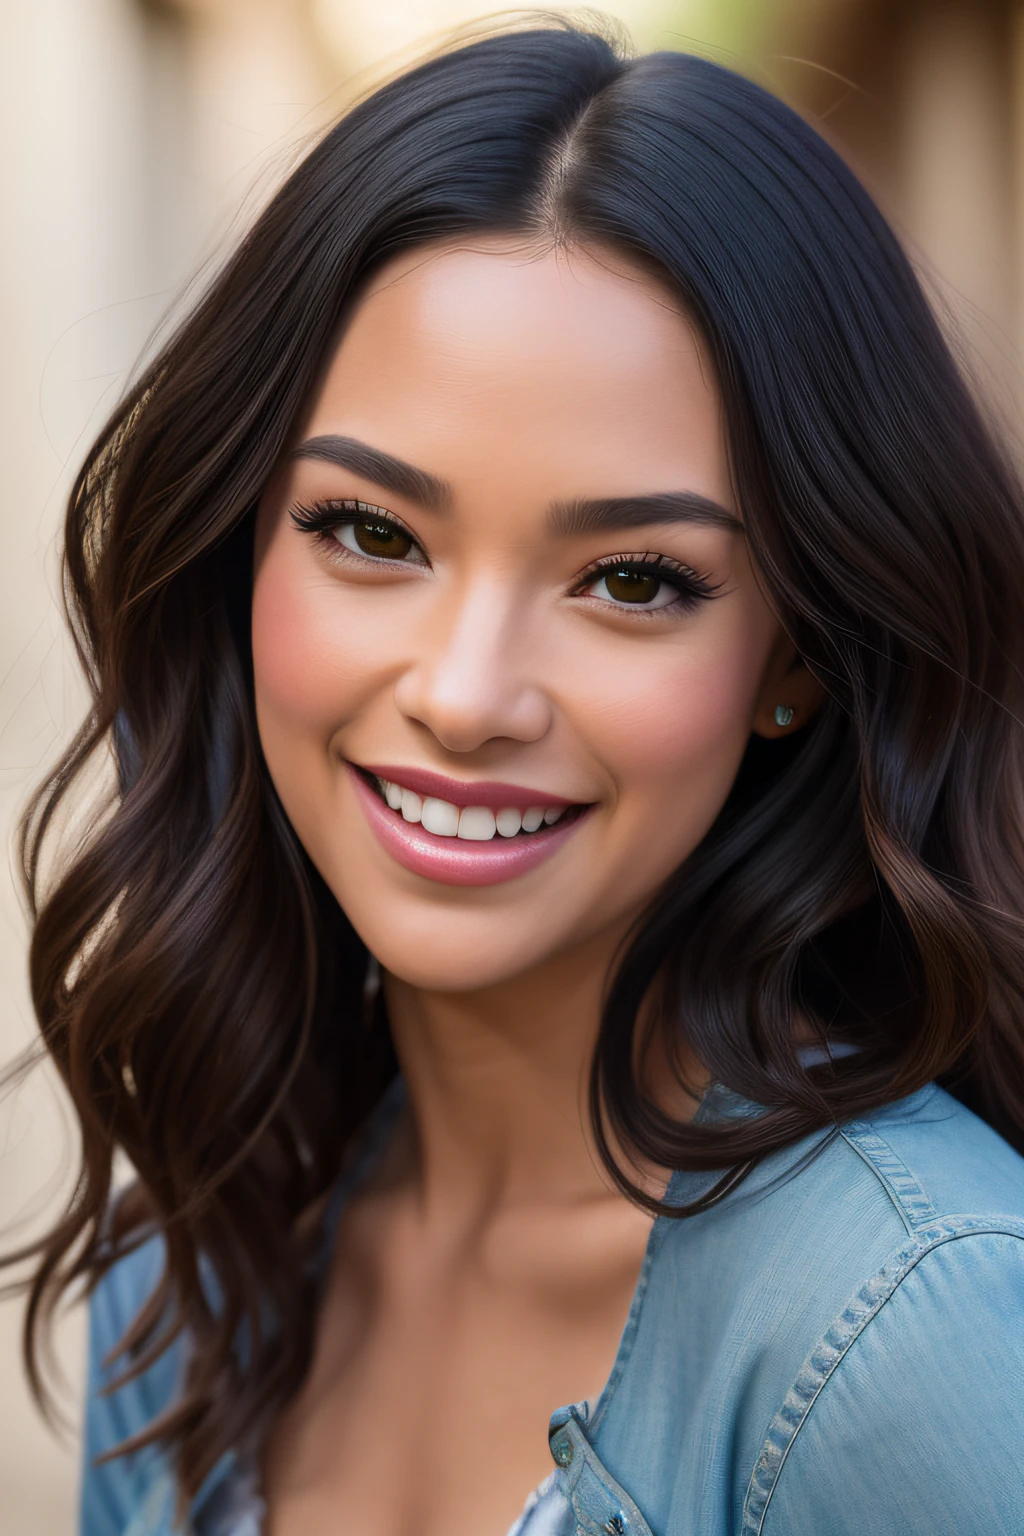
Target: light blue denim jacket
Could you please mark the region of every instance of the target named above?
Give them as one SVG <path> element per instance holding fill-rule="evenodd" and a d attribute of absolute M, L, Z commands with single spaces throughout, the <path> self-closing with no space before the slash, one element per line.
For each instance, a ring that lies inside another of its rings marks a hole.
<path fill-rule="evenodd" d="M 1021 1536 L 1024 1531 L 1024 1160 L 959 1103 L 932 1085 L 826 1140 L 818 1136 L 768 1160 L 739 1188 L 697 1218 L 656 1220 L 612 1374 L 597 1402 L 558 1407 L 549 1421 L 553 1471 L 515 1529 L 576 1536 Z M 163 1455 L 153 1449 L 94 1468 L 93 1458 L 140 1428 L 174 1396 L 182 1350 L 170 1352 L 138 1380 L 103 1398 L 104 1358 L 155 1283 L 162 1257 L 155 1241 L 115 1267 L 98 1288 L 91 1303 L 91 1359 L 81 1517 L 82 1536 L 171 1536 L 173 1483 Z M 230 1453 L 216 1466 L 190 1509 L 195 1536 L 258 1536 L 260 1504 L 244 1460 Z M 704 1116 L 757 1112 L 719 1087 L 704 1100 Z M 691 1200 L 708 1176 L 677 1173 L 670 1184 L 670 1199 Z M 377 1116 L 376 1141 L 398 1101 L 394 1091 Z"/>

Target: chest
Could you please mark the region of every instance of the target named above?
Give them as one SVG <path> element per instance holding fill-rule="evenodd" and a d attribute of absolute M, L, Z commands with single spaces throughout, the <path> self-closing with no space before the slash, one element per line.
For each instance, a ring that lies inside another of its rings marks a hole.
<path fill-rule="evenodd" d="M 325 1300 L 313 1366 L 304 1388 L 276 1429 L 264 1460 L 264 1484 L 268 1507 L 267 1536 L 336 1536 L 339 1523 L 373 1536 L 502 1536 L 519 1517 L 528 1495 L 552 1470 L 547 1421 L 560 1404 L 597 1398 L 612 1368 L 644 1255 L 650 1222 L 638 1212 L 605 1211 L 601 1222 L 568 1223 L 573 1232 L 544 1231 L 544 1220 L 455 1249 L 418 1242 L 412 1230 L 359 1232 L 357 1222 L 342 1236 Z"/>

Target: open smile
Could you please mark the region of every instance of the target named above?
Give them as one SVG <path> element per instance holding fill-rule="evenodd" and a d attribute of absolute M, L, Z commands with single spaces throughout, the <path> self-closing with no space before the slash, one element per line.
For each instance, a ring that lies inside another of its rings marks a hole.
<path fill-rule="evenodd" d="M 379 842 L 404 868 L 444 884 L 487 885 L 509 880 L 533 868 L 555 853 L 573 834 L 594 806 L 511 785 L 455 781 L 426 770 L 370 767 L 346 763 L 360 804 Z"/>

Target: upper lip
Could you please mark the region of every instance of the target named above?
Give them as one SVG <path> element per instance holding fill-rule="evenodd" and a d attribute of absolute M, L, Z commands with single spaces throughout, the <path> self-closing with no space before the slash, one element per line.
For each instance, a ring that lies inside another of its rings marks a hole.
<path fill-rule="evenodd" d="M 496 812 L 504 808 L 524 810 L 534 807 L 558 807 L 565 808 L 583 803 L 539 789 L 492 781 L 472 781 L 458 780 L 427 769 L 409 766 L 378 764 L 352 764 L 362 771 L 409 789 L 423 797 L 437 798 L 459 807 L 486 807 Z"/>

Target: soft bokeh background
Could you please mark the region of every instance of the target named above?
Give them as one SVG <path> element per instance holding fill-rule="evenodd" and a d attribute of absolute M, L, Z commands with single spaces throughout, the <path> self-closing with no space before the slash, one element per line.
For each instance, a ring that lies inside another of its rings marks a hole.
<path fill-rule="evenodd" d="M 482 14 L 487 5 L 463 0 L 0 0 L 0 818 L 10 854 L 0 873 L 0 1060 L 10 1059 L 30 1041 L 33 1027 L 25 980 L 25 929 L 9 833 L 26 793 L 82 713 L 82 691 L 56 608 L 55 536 L 70 475 L 134 362 L 196 273 L 222 249 L 316 131 L 354 96 L 443 31 Z M 1024 347 L 1024 0 L 615 0 L 602 9 L 626 24 L 639 48 L 694 48 L 751 71 L 815 120 L 859 169 L 915 255 L 983 387 L 1013 429 L 1022 403 L 1019 360 Z M 74 1435 L 84 1344 L 81 1314 L 70 1315 L 59 1337 L 71 1429 L 61 1442 L 41 1425 L 22 1383 L 18 1355 L 19 1307 L 0 1305 L 0 1536 L 63 1536 L 73 1530 L 77 1458 Z M 73 1128 L 51 1078 L 41 1071 L 0 1107 L 0 1228 L 10 1241 L 40 1227 L 68 1187 L 74 1152 Z"/>

